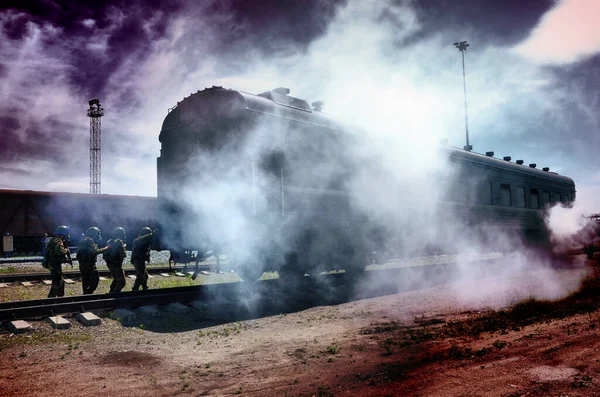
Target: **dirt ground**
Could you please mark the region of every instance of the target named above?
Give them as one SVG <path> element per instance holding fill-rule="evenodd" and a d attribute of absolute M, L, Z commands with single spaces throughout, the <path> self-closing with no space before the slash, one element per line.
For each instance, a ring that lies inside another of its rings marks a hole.
<path fill-rule="evenodd" d="M 536 295 L 565 295 L 578 289 L 583 278 L 598 281 L 595 262 L 580 260 L 583 265 L 556 270 L 524 271 L 518 274 L 457 282 L 333 306 L 311 308 L 301 312 L 235 322 L 223 321 L 190 326 L 180 317 L 156 320 L 169 323 L 162 328 L 143 318 L 136 319 L 140 323 L 125 327 L 115 320 L 104 318 L 101 326 L 85 328 L 72 320 L 72 329 L 57 331 L 44 322 L 34 322 L 34 331 L 24 335 L 0 334 L 0 396 L 224 396 L 229 395 L 266 396 L 600 396 L 600 315 L 597 294 L 581 294 L 560 303 L 526 301 L 509 311 L 507 307 Z M 211 308 L 212 317 L 219 309 Z"/>

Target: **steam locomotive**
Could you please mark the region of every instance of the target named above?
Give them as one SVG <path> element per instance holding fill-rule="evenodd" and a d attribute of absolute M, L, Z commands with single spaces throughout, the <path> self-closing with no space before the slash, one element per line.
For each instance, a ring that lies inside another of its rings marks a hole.
<path fill-rule="evenodd" d="M 290 96 L 287 88 L 279 88 L 256 95 L 216 86 L 190 95 L 168 111 L 160 132 L 161 153 L 157 160 L 157 219 L 161 231 L 160 249 L 169 249 L 177 262 L 201 261 L 209 254 L 226 255 L 232 267 L 246 280 L 255 280 L 266 270 L 277 270 L 283 277 L 293 277 L 325 270 L 341 269 L 357 275 L 364 270 L 368 255 L 379 248 L 394 243 L 393 233 L 353 202 L 348 183 L 358 171 L 352 156 L 359 142 L 346 126 L 321 112 L 322 103 L 316 102 L 309 106 L 306 101 Z M 490 151 L 484 155 L 443 145 L 442 150 L 453 170 L 452 177 L 446 179 L 446 195 L 437 201 L 443 213 L 460 220 L 468 231 L 492 224 L 495 231 L 516 236 L 527 244 L 543 246 L 549 242 L 544 220 L 544 210 L 558 202 L 568 206 L 575 198 L 575 185 L 571 179 L 520 161 L 512 162 L 510 158 L 498 159 Z M 452 242 L 442 229 L 436 237 L 437 242 Z M 414 229 L 417 225 L 400 225 Z"/>

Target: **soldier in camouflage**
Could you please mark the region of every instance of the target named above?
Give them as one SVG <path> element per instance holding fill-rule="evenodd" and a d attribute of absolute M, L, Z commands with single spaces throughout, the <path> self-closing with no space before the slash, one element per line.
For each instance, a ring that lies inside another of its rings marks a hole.
<path fill-rule="evenodd" d="M 48 298 L 64 296 L 64 283 L 62 267 L 63 262 L 72 264 L 71 254 L 69 250 L 66 246 L 69 240 L 69 227 L 63 225 L 58 227 L 55 232 L 55 237 L 51 239 L 47 246 L 43 260 L 43 265 L 48 268 L 51 274 L 52 284 L 48 296 Z"/>
<path fill-rule="evenodd" d="M 126 236 L 125 229 L 121 227 L 116 227 L 113 232 L 113 238 L 107 241 L 108 250 L 103 253 L 103 258 L 106 262 L 108 267 L 112 274 L 113 280 L 110 286 L 109 293 L 119 293 L 126 285 L 125 275 L 122 267 L 123 261 L 126 255 L 126 243 L 125 245 Z"/>
<path fill-rule="evenodd" d="M 131 262 L 134 266 L 136 270 L 136 279 L 134 284 L 132 290 L 138 290 L 141 286 L 144 290 L 148 289 L 147 282 L 148 278 L 148 274 L 146 270 L 146 262 L 150 264 L 150 251 L 152 247 L 153 231 L 148 227 L 142 228 L 138 237 L 133 241 L 132 248 Z"/>
<path fill-rule="evenodd" d="M 76 257 L 79 262 L 79 266 L 82 277 L 82 284 L 83 294 L 93 294 L 99 283 L 99 275 L 96 266 L 97 255 L 106 251 L 109 247 L 98 248 L 97 244 L 101 241 L 101 233 L 99 228 L 95 227 L 90 227 L 86 232 L 84 237 L 79 243 Z"/>

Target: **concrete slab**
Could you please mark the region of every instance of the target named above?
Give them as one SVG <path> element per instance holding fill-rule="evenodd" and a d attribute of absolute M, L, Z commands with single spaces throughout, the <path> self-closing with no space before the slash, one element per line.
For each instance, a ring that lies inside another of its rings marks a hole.
<path fill-rule="evenodd" d="M 185 277 L 186 275 L 184 273 L 180 272 L 176 272 L 175 275 L 179 277 Z"/>
<path fill-rule="evenodd" d="M 8 287 L 8 284 L 4 283 L 0 283 L 0 288 L 4 288 Z"/>
<path fill-rule="evenodd" d="M 51 324 L 53 328 L 60 329 L 67 329 L 71 327 L 71 326 L 70 322 L 61 316 L 52 316 L 47 319 L 47 321 Z"/>
<path fill-rule="evenodd" d="M 149 273 L 148 278 L 154 278 L 155 276 L 150 274 Z"/>
<path fill-rule="evenodd" d="M 80 313 L 76 315 L 76 318 L 82 325 L 87 326 L 96 326 L 101 324 L 101 320 L 99 317 L 94 314 L 90 312 L 83 312 L 85 313 Z"/>
<path fill-rule="evenodd" d="M 180 314 L 188 312 L 191 310 L 189 307 L 184 305 L 180 303 L 172 303 L 165 306 L 165 310 L 171 313 Z"/>
<path fill-rule="evenodd" d="M 42 283 L 45 285 L 51 285 L 52 283 L 52 281 L 50 280 L 42 280 Z"/>
<path fill-rule="evenodd" d="M 70 279 L 64 279 L 64 282 L 67 284 L 74 284 L 75 282 L 74 280 Z"/>
<path fill-rule="evenodd" d="M 7 329 L 12 332 L 15 333 L 21 333 L 29 331 L 33 329 L 31 325 L 27 322 L 22 320 L 18 320 L 10 322 L 7 325 Z"/>
<path fill-rule="evenodd" d="M 186 275 L 192 276 L 197 272 L 191 271 L 189 271 L 185 273 L 188 274 Z"/>
<path fill-rule="evenodd" d="M 25 287 L 30 287 L 34 285 L 30 282 L 26 281 L 22 282 L 21 281 L 21 285 Z"/>
<path fill-rule="evenodd" d="M 206 275 L 210 275 L 211 273 L 207 271 L 200 271 L 201 274 Z"/>
<path fill-rule="evenodd" d="M 98 278 L 100 279 L 98 280 L 102 281 L 106 281 L 109 279 L 107 278 L 102 276 Z"/>
<path fill-rule="evenodd" d="M 126 323 L 135 320 L 136 317 L 134 312 L 130 311 L 126 309 L 115 309 L 115 310 L 109 313 L 109 317 L 116 320 L 121 322 L 122 323 Z"/>
<path fill-rule="evenodd" d="M 152 305 L 148 305 L 150 306 L 142 306 L 136 309 L 137 312 L 143 315 L 150 316 L 154 316 L 159 314 L 158 309 L 157 311 L 156 306 Z"/>
<path fill-rule="evenodd" d="M 160 273 L 161 276 L 166 277 L 170 277 L 171 275 L 167 273 Z"/>
<path fill-rule="evenodd" d="M 135 280 L 136 279 L 136 275 L 127 275 L 127 279 L 128 278 Z"/>

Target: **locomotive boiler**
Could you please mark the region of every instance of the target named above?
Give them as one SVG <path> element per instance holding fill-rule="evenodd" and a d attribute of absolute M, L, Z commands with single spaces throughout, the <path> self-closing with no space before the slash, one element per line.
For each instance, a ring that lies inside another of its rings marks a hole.
<path fill-rule="evenodd" d="M 216 86 L 190 95 L 168 111 L 160 132 L 161 153 L 157 160 L 157 183 L 158 223 L 161 231 L 160 248 L 170 250 L 176 262 L 200 261 L 210 254 L 226 256 L 231 267 L 247 280 L 255 280 L 265 271 L 277 270 L 284 277 L 296 277 L 339 268 L 356 275 L 365 269 L 369 254 L 380 247 L 391 245 L 384 227 L 353 203 L 348 184 L 356 173 L 357 164 L 351 157 L 360 143 L 347 127 L 320 111 L 321 103 L 314 103 L 312 108 L 306 101 L 290 96 L 288 89 L 280 88 L 255 95 Z M 499 159 L 443 145 L 440 149 L 454 170 L 452 178 L 441 181 L 447 194 L 438 202 L 442 212 L 462 221 L 467 228 L 492 227 L 499 232 L 515 235 L 528 244 L 543 246 L 549 242 L 544 220 L 545 209 L 557 203 L 567 205 L 575 199 L 575 186 L 570 178 L 507 158 Z M 453 240 L 442 229 L 436 238 L 447 243 Z M 416 228 L 415 224 L 400 227 Z"/>

